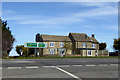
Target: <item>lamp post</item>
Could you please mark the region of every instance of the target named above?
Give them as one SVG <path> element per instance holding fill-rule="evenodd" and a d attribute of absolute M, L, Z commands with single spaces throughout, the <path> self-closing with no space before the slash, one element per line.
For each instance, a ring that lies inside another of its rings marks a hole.
<path fill-rule="evenodd" d="M 85 35 L 86 45 L 86 58 L 87 56 L 87 35 Z"/>

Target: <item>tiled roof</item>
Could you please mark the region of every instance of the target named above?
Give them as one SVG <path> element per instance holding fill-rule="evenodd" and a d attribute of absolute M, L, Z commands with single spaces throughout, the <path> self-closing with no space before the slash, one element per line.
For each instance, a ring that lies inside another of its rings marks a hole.
<path fill-rule="evenodd" d="M 83 33 L 70 33 L 68 34 L 73 36 L 71 37 L 73 37 L 75 41 L 86 41 L 97 42 L 98 44 L 98 42 L 95 38 L 87 36 L 87 34 Z"/>
<path fill-rule="evenodd" d="M 73 37 L 75 41 L 87 41 L 85 40 L 98 43 L 98 41 L 93 37 L 86 36 L 88 35 L 84 33 L 70 33 L 68 34 L 73 36 L 71 37 Z M 41 36 L 44 42 L 45 41 L 71 41 L 70 37 L 69 36 L 65 36 L 51 35 L 46 35 L 42 34 Z"/>
<path fill-rule="evenodd" d="M 97 42 L 98 44 L 98 42 L 95 38 L 91 37 L 89 37 L 92 42 Z"/>
<path fill-rule="evenodd" d="M 44 42 L 45 41 L 71 41 L 69 37 L 70 36 L 63 36 L 51 35 L 46 35 L 42 34 L 41 36 Z"/>

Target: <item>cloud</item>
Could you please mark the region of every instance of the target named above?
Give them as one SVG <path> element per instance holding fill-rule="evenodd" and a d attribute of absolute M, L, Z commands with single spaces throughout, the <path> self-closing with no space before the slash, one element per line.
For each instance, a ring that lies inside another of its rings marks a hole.
<path fill-rule="evenodd" d="M 20 21 L 26 19 L 26 20 L 29 19 L 36 18 L 36 16 L 30 15 L 10 15 L 12 16 L 6 15 L 8 16 L 4 16 L 3 19 L 8 20 L 19 20 Z"/>
<path fill-rule="evenodd" d="M 47 24 L 45 25 L 50 24 L 70 24 L 76 22 L 80 22 L 84 21 L 78 18 L 73 17 L 71 16 L 72 17 L 66 16 L 68 17 L 65 16 L 63 17 L 50 17 L 46 19 L 47 18 L 41 19 L 39 19 L 27 20 L 19 22 L 17 23 L 20 24 Z"/>
<path fill-rule="evenodd" d="M 117 25 L 115 26 L 110 26 L 112 25 L 104 27 L 103 28 L 103 29 L 110 30 L 110 31 L 114 31 L 118 32 L 118 26 Z"/>
<path fill-rule="evenodd" d="M 109 3 L 104 3 L 106 2 L 102 3 L 104 2 L 81 2 L 83 3 L 79 2 L 76 2 L 72 3 L 65 3 L 63 4 L 70 6 L 68 5 L 73 6 L 88 7 L 105 7 L 107 5 L 108 7 Z"/>
<path fill-rule="evenodd" d="M 100 6 L 96 8 L 96 7 L 89 9 L 84 10 L 79 12 L 69 13 L 67 15 L 65 14 L 64 13 L 64 12 L 60 14 L 64 14 L 62 16 L 56 15 L 58 16 L 54 16 L 40 15 L 19 15 L 9 16 L 5 16 L 4 19 L 11 20 L 19 20 L 15 23 L 20 24 L 36 24 L 51 25 L 55 25 L 59 24 L 60 25 L 65 24 L 80 23 L 87 21 L 88 19 L 92 19 L 92 18 L 96 19 L 103 18 L 106 16 L 114 16 L 115 14 L 115 17 L 118 13 L 118 11 L 117 6 L 113 6 L 103 3 L 91 3 L 87 4 L 89 3 L 84 3 L 85 5 L 83 6 Z M 83 5 L 82 2 L 81 4 Z M 8 12 L 10 12 L 9 10 Z"/>
<path fill-rule="evenodd" d="M 112 15 L 117 15 L 118 13 L 118 9 L 114 7 L 109 7 L 111 6 L 107 7 L 99 8 L 94 9 L 81 12 L 75 14 L 72 16 L 79 17 L 84 17 L 82 18 L 88 17 L 86 18 L 90 17 L 92 18 L 93 17 L 98 17 Z"/>
<path fill-rule="evenodd" d="M 3 2 L 118 2 L 120 0 L 3 0 Z"/>
<path fill-rule="evenodd" d="M 94 24 L 92 25 L 84 25 L 81 27 L 86 28 L 92 32 L 94 32 L 91 30 L 102 30 L 113 31 L 118 32 L 118 26 L 116 25 L 108 25 L 96 26 Z"/>
<path fill-rule="evenodd" d="M 61 16 L 63 17 L 55 16 L 51 17 L 42 19 L 35 19 L 23 21 L 20 22 L 20 24 L 68 24 L 75 23 L 80 22 L 78 23 L 83 22 L 87 19 L 85 18 L 96 18 L 96 20 L 99 16 L 101 19 L 101 16 L 106 16 L 117 15 L 118 11 L 116 8 L 112 7 L 107 7 L 105 8 L 99 8 L 85 11 L 71 14 L 68 14 L 68 16 Z"/>

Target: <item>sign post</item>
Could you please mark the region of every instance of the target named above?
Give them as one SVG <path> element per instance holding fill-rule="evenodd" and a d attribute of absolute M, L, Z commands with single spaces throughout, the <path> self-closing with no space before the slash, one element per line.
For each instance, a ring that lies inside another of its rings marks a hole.
<path fill-rule="evenodd" d="M 35 50 L 34 54 L 36 55 L 34 56 L 41 56 L 39 55 L 43 52 L 41 52 L 42 50 L 41 49 L 43 48 L 47 48 L 47 43 L 44 43 L 40 42 L 42 43 L 38 42 L 33 42 L 35 43 L 30 42 L 26 42 L 24 45 L 27 49 L 27 53 L 29 53 L 29 48 L 34 48 Z"/>
<path fill-rule="evenodd" d="M 27 44 L 26 42 L 24 46 L 28 48 L 47 48 L 47 43 L 38 43 L 40 42 L 35 43 L 27 42 Z"/>

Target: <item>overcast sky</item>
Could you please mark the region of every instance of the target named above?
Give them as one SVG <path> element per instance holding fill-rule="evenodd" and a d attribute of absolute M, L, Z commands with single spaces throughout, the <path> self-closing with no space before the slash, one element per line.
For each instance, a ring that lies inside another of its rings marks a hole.
<path fill-rule="evenodd" d="M 63 35 L 67 36 L 69 32 L 80 33 L 85 33 L 89 35 L 87 36 L 91 36 L 91 34 L 95 34 L 95 38 L 100 42 L 106 42 L 107 44 L 107 50 L 112 51 L 113 51 L 113 42 L 114 38 L 118 38 L 118 3 L 116 2 L 112 3 L 104 2 L 84 2 L 86 3 L 80 2 L 20 2 L 3 2 L 2 5 L 2 19 L 8 21 L 8 25 L 10 26 L 10 31 L 11 29 L 12 33 L 16 39 L 16 41 L 14 45 L 14 47 L 17 45 L 22 45 L 26 42 L 35 42 L 35 35 L 38 33 L 42 34 L 59 35 Z M 12 50 L 11 55 L 15 54 L 14 50 Z"/>

